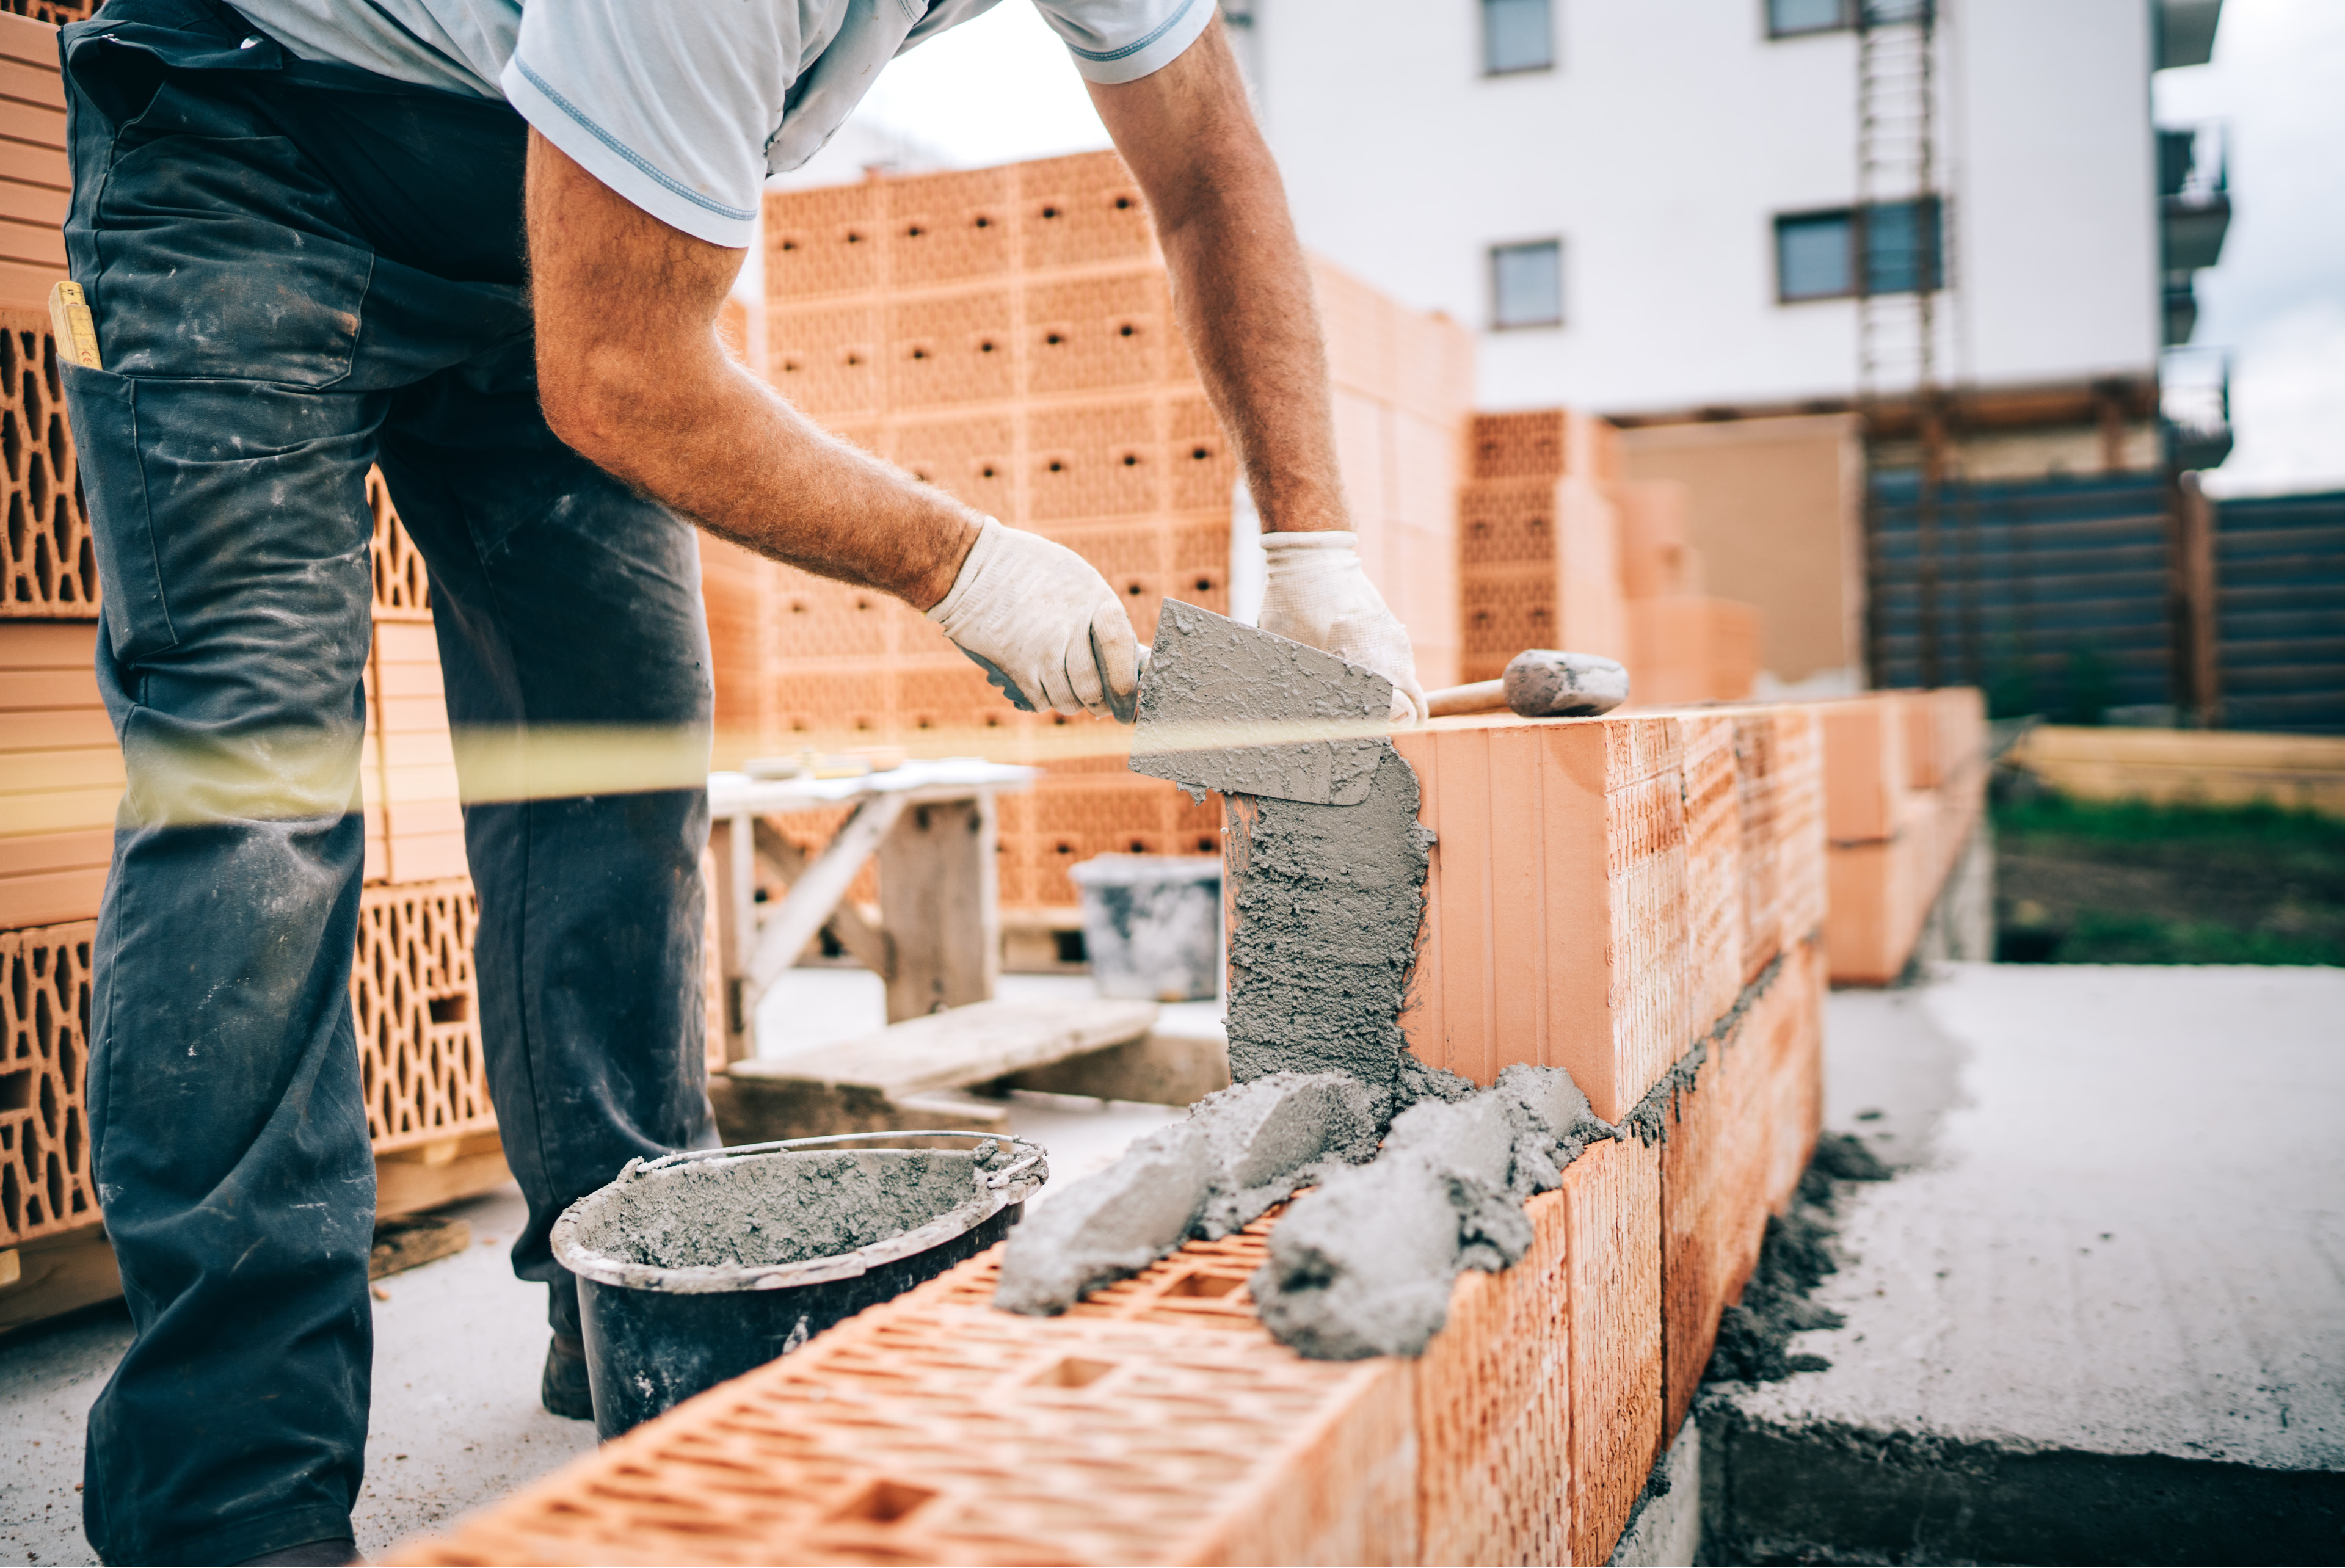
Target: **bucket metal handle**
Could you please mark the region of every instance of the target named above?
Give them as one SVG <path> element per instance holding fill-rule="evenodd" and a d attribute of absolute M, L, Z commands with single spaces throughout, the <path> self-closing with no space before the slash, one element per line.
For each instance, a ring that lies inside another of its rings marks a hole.
<path fill-rule="evenodd" d="M 1042 1163 L 1045 1152 L 1039 1145 L 1004 1135 L 953 1129 L 899 1129 L 811 1137 L 707 1149 L 683 1150 L 648 1161 L 633 1158 L 618 1175 L 623 1181 L 686 1164 L 850 1142 L 911 1138 L 950 1138 L 1009 1145 L 1023 1156 L 1003 1169 L 985 1173 L 985 1187 L 994 1191 L 1005 1187 L 1028 1170 Z"/>

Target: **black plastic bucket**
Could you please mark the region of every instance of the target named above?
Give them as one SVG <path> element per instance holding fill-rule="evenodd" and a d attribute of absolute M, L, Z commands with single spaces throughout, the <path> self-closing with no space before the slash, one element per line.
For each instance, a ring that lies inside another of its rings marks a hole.
<path fill-rule="evenodd" d="M 1020 1216 L 1024 1199 L 1048 1179 L 1042 1149 L 1031 1144 L 973 1132 L 888 1132 L 798 1139 L 631 1161 L 614 1182 L 571 1206 L 552 1229 L 554 1257 L 579 1280 L 584 1346 L 598 1432 L 605 1441 L 716 1384 L 787 1353 L 831 1325 L 934 1277 L 1000 1240 Z M 967 1148 L 936 1147 L 939 1140 L 966 1140 Z"/>

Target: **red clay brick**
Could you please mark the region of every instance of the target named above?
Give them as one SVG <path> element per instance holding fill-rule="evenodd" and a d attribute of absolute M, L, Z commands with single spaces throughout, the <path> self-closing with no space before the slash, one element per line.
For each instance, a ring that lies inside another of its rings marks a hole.
<path fill-rule="evenodd" d="M 1511 1061 L 1565 1067 L 1607 1120 L 1624 1115 L 1690 1043 L 1684 809 L 1678 722 L 1665 717 L 1532 722 L 1500 715 L 1445 720 L 1394 738 L 1419 775 L 1422 819 L 1440 838 L 1431 854 L 1425 940 L 1402 1027 L 1416 1058 L 1488 1084 Z"/>
<path fill-rule="evenodd" d="M 1661 1149 L 1631 1140 L 1594 1144 L 1566 1173 L 1561 1193 L 1567 1199 L 1571 1421 L 1570 1563 L 1608 1563 L 1661 1449 L 1663 1391 Z"/>

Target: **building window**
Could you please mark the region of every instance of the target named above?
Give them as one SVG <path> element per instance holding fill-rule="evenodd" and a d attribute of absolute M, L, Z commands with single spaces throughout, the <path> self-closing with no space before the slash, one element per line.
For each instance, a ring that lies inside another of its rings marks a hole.
<path fill-rule="evenodd" d="M 1780 301 L 1788 302 L 1843 297 L 1854 292 L 1853 253 L 1854 213 L 1849 209 L 1777 218 L 1775 228 Z"/>
<path fill-rule="evenodd" d="M 1884 26 L 1920 22 L 1928 15 L 1934 0 L 1765 0 L 1768 34 L 1772 37 L 1787 37 L 1853 28 L 1859 25 L 1861 4 L 1863 19 L 1873 25 Z"/>
<path fill-rule="evenodd" d="M 1785 216 L 1774 220 L 1779 300 L 1784 303 L 1849 297 L 1863 292 L 1877 295 L 1916 292 L 1943 287 L 1943 249 L 1938 201 L 1924 199 Z"/>
<path fill-rule="evenodd" d="M 1499 329 L 1561 326 L 1563 316 L 1559 241 L 1551 239 L 1492 247 L 1490 253 L 1494 327 Z"/>
<path fill-rule="evenodd" d="M 1497 75 L 1551 68 L 1555 62 L 1552 32 L 1551 0 L 1482 0 L 1485 74 Z"/>

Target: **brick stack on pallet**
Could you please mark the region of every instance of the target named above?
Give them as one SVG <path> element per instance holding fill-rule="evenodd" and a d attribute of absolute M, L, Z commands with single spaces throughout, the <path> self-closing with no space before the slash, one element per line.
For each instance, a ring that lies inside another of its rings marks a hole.
<path fill-rule="evenodd" d="M 1629 481 L 1621 472 L 1618 432 L 1609 423 L 1567 409 L 1477 416 L 1472 422 L 1469 479 L 1460 494 L 1458 539 L 1465 643 L 1463 681 L 1492 680 L 1514 653 L 1527 648 L 1562 648 L 1620 659 L 1629 665 L 1637 702 L 1654 704 L 1747 698 L 1759 673 L 1759 616 L 1751 606 L 1703 594 L 1699 557 L 1687 538 L 1684 487 L 1669 481 Z"/>
<path fill-rule="evenodd" d="M 93 674 L 102 600 L 45 299 L 64 271 L 55 230 L 65 204 L 64 110 L 54 25 L 0 14 L 0 477 L 7 525 L 0 544 L 0 1330 L 119 1292 L 92 1187 L 86 1102 L 93 940 L 124 778 L 121 754 Z M 374 513 L 374 648 L 366 672 L 369 719 L 361 764 L 366 807 L 366 878 L 350 992 L 384 1213 L 411 1210 L 486 1189 L 507 1179 L 487 1095 L 470 956 L 474 902 L 465 870 L 452 753 L 421 561 L 394 516 L 379 475 L 369 475 L 368 498 Z"/>
<path fill-rule="evenodd" d="M 1235 461 L 1174 322 L 1166 274 L 1137 185 L 1112 152 L 987 168 L 769 195 L 766 211 L 764 375 L 798 408 L 834 431 L 1006 523 L 1041 532 L 1083 554 L 1122 593 L 1143 642 L 1165 595 L 1226 611 Z M 1066 910 L 1078 901 L 1065 867 L 1101 852 L 1215 853 L 1221 809 L 1124 769 L 1122 734 L 1105 726 L 1017 713 L 926 620 L 888 595 L 828 582 L 705 541 L 704 578 L 716 660 L 720 759 L 883 744 L 1046 766 L 1037 791 L 1001 802 L 1000 900 L 1008 911 Z M 1471 339 L 1447 319 L 1407 312 L 1332 267 L 1315 272 L 1330 334 L 1339 445 L 1368 570 L 1415 631 L 1429 682 L 1451 679 L 1457 639 L 1448 529 L 1471 379 Z M 827 824 L 807 823 L 809 846 Z"/>
<path fill-rule="evenodd" d="M 1814 705 L 1824 727 L 1827 754 L 1831 975 L 1835 984 L 1888 985 L 1903 975 L 1925 922 L 1985 814 L 1987 724 L 1982 693 L 1972 687 L 1931 691 L 1888 691 Z"/>
<path fill-rule="evenodd" d="M 1196 1242 L 1056 1319 L 1016 1319 L 989 1308 L 997 1255 L 988 1254 L 641 1428 L 400 1559 L 430 1563 L 611 1562 L 1106 1562 L 1602 1563 L 1611 1556 L 1656 1460 L 1681 1426 L 1727 1306 L 1753 1270 L 1769 1214 L 1785 1209 L 1816 1139 L 1821 1111 L 1824 807 L 1821 723 L 1812 709 L 1765 706 L 1531 724 L 1504 717 L 1445 720 L 1396 738 L 1423 784 L 1422 820 L 1437 833 L 1415 1004 L 1402 1020 L 1416 1056 L 1488 1083 L 1511 1061 L 1565 1065 L 1625 1137 L 1594 1145 L 1528 1209 L 1536 1239 L 1513 1268 L 1456 1281 L 1447 1324 L 1418 1360 L 1311 1362 L 1279 1346 L 1255 1320 L 1245 1290 L 1278 1215 L 1215 1242 Z"/>

